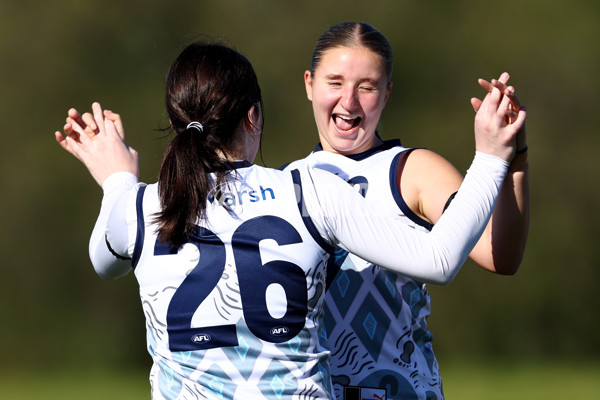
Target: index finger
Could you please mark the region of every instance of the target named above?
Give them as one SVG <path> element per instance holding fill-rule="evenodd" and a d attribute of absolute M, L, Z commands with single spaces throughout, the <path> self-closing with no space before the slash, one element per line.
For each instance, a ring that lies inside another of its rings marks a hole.
<path fill-rule="evenodd" d="M 104 134 L 106 133 L 104 125 L 104 121 L 103 112 L 101 106 L 98 102 L 94 102 L 92 105 L 93 116 L 99 131 L 99 134 Z"/>
<path fill-rule="evenodd" d="M 518 113 L 521 108 L 520 102 L 515 95 L 513 86 L 508 86 L 504 83 L 498 80 L 494 79 L 490 82 L 483 79 L 478 79 L 478 83 L 486 90 L 491 93 L 494 87 L 499 89 L 501 93 L 509 98 L 511 106 L 514 111 Z"/>
<path fill-rule="evenodd" d="M 513 110 L 517 113 L 520 111 L 521 106 L 519 101 L 514 93 L 514 89 L 512 86 L 508 86 L 504 83 L 495 79 L 492 79 L 492 85 L 500 90 L 504 95 L 508 97 Z"/>

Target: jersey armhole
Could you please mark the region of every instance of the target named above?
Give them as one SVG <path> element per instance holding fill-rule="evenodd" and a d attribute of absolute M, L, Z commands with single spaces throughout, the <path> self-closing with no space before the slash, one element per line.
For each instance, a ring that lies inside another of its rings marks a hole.
<path fill-rule="evenodd" d="M 390 169 L 390 186 L 395 202 L 403 213 L 407 217 L 412 221 L 428 230 L 433 229 L 433 224 L 425 220 L 412 211 L 405 201 L 400 190 L 400 186 L 403 169 L 410 153 L 418 148 L 411 148 L 397 154 L 392 161 Z"/>
<path fill-rule="evenodd" d="M 305 226 L 314 240 L 327 252 L 331 254 L 335 251 L 335 247 L 332 246 L 325 241 L 319 233 L 314 223 L 306 211 L 304 204 L 303 194 L 301 180 L 299 171 L 295 169 L 291 171 L 291 173 L 293 182 L 296 190 L 295 191 L 298 208 L 303 222 Z"/>
<path fill-rule="evenodd" d="M 453 200 L 456 196 L 458 192 L 458 190 L 451 195 L 450 196 L 447 201 L 443 209 L 443 212 L 445 212 L 447 208 L 448 208 Z"/>
<path fill-rule="evenodd" d="M 140 258 L 142 250 L 145 237 L 145 223 L 143 209 L 143 198 L 146 187 L 146 185 L 144 185 L 139 188 L 136 198 L 136 204 L 137 226 L 136 236 L 134 248 L 132 256 L 132 268 L 135 269 Z"/>

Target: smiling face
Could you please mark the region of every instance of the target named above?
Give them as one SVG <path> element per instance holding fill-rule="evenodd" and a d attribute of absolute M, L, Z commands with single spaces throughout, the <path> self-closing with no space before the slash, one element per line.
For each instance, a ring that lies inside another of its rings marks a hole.
<path fill-rule="evenodd" d="M 380 139 L 375 134 L 379 119 L 391 91 L 391 85 L 388 80 L 381 57 L 372 51 L 363 47 L 335 47 L 325 51 L 313 74 L 309 71 L 304 72 L 305 83 L 308 99 L 312 101 L 314 114 L 321 143 L 324 150 L 345 155 L 361 153 L 381 143 Z"/>

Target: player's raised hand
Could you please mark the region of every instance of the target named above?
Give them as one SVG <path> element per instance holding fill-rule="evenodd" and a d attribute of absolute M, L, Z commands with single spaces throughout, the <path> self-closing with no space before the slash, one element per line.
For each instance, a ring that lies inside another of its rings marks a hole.
<path fill-rule="evenodd" d="M 498 80 L 494 79 L 487 81 L 483 79 L 478 79 L 478 83 L 489 93 L 491 93 L 494 87 L 499 89 L 503 96 L 507 96 L 510 101 L 510 106 L 515 113 L 511 114 L 512 119 L 516 119 L 518 113 L 521 107 L 521 105 L 515 94 L 514 86 L 508 86 L 508 81 L 511 77 L 507 72 L 503 72 L 500 76 Z M 471 98 L 471 103 L 475 111 L 477 112 L 482 102 L 478 97 Z"/>
<path fill-rule="evenodd" d="M 79 125 L 88 136 L 92 138 L 97 135 L 99 131 L 92 113 L 87 112 L 80 114 L 78 110 L 74 108 L 68 110 L 66 122 L 75 122 Z M 114 113 L 109 110 L 104 110 L 104 117 L 114 122 L 118 132 L 124 141 L 125 139 L 125 135 L 122 121 L 119 114 Z M 73 129 L 71 124 L 65 126 L 65 134 L 77 140 L 79 136 L 79 133 Z"/>
<path fill-rule="evenodd" d="M 125 141 L 125 133 L 120 114 L 115 113 L 110 110 L 104 110 L 104 116 L 106 120 L 108 120 L 112 121 L 117 132 L 123 141 Z"/>
<path fill-rule="evenodd" d="M 524 108 L 520 108 L 518 112 L 513 111 L 510 97 L 502 94 L 498 88 L 494 87 L 491 92 L 486 95 L 479 107 L 475 117 L 475 128 L 476 150 L 497 156 L 509 162 L 513 159 L 516 149 L 516 138 L 518 133 L 524 126 L 526 116 L 526 112 Z"/>
<path fill-rule="evenodd" d="M 506 71 L 500 75 L 499 80 L 493 79 L 489 82 L 483 79 L 479 79 L 478 82 L 490 95 L 494 87 L 500 90 L 503 96 L 507 96 L 510 101 L 509 109 L 513 112 L 508 112 L 506 116 L 507 123 L 511 123 L 516 120 L 521 109 L 526 110 L 525 106 L 522 105 L 515 94 L 515 90 L 513 86 L 509 86 L 508 83 L 510 76 Z M 523 123 L 517 135 L 516 141 L 516 146 L 517 150 L 522 150 L 527 148 L 526 131 L 526 124 Z M 475 97 L 471 99 L 471 104 L 477 113 L 483 101 Z"/>
<path fill-rule="evenodd" d="M 111 112 L 103 112 L 99 103 L 93 103 L 92 107 L 93 113 L 93 121 L 77 118 L 78 114 L 70 113 L 74 118 L 68 117 L 64 128 L 65 136 L 59 131 L 55 132 L 56 140 L 63 148 L 81 161 L 87 168 L 96 181 L 101 185 L 107 177 L 116 172 L 124 171 L 139 175 L 138 153 L 124 142 L 121 135 L 123 128 L 119 115 Z M 96 127 L 97 133 L 92 136 L 85 129 L 91 128 L 92 124 Z M 85 123 L 85 127 L 80 124 Z"/>

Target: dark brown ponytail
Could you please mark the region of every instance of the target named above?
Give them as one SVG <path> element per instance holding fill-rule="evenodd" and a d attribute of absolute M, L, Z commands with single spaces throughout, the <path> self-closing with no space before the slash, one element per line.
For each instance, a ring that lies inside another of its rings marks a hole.
<path fill-rule="evenodd" d="M 166 107 L 175 136 L 165 152 L 159 175 L 159 193 L 162 209 L 157 215 L 160 240 L 179 246 L 186 242 L 198 220 L 205 218 L 206 205 L 211 191 L 223 184 L 233 167 L 228 155 L 240 145 L 239 125 L 248 123 L 248 113 L 252 106 L 262 107 L 262 98 L 256 75 L 249 61 L 237 51 L 219 44 L 193 43 L 180 54 L 171 67 L 166 81 Z"/>

